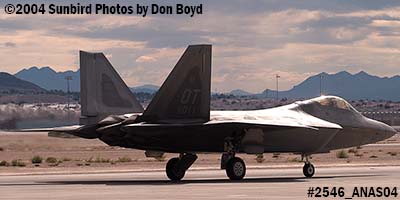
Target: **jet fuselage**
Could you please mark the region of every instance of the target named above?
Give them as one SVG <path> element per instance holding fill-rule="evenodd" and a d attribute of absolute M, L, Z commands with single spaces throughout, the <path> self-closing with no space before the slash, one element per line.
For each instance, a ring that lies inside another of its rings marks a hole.
<path fill-rule="evenodd" d="M 390 137 L 396 133 L 394 129 L 383 123 L 364 117 L 340 97 L 328 96 L 298 102 L 288 105 L 269 109 L 245 111 L 210 111 L 210 122 L 185 124 L 171 122 L 167 124 L 136 123 L 113 125 L 100 129 L 100 139 L 108 144 L 132 148 L 170 152 L 224 152 L 224 139 L 231 137 L 241 137 L 241 142 L 239 151 L 247 153 L 274 152 L 283 152 L 306 153 L 306 154 L 327 152 L 331 150 L 351 147 L 378 142 Z"/>

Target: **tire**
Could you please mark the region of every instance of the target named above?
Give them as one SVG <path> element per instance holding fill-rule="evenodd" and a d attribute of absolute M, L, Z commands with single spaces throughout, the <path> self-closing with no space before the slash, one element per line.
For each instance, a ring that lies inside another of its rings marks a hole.
<path fill-rule="evenodd" d="M 246 168 L 245 164 L 243 160 L 237 157 L 233 157 L 227 162 L 226 169 L 226 173 L 230 180 L 242 180 L 244 177 L 246 173 Z"/>
<path fill-rule="evenodd" d="M 315 171 L 315 167 L 310 163 L 306 163 L 303 167 L 303 173 L 305 177 L 310 178 L 314 175 Z"/>
<path fill-rule="evenodd" d="M 179 158 L 172 158 L 167 162 L 166 169 L 166 173 L 168 178 L 173 181 L 178 181 L 182 179 L 185 175 L 185 172 L 187 172 L 183 170 L 179 170 L 178 167 Z"/>

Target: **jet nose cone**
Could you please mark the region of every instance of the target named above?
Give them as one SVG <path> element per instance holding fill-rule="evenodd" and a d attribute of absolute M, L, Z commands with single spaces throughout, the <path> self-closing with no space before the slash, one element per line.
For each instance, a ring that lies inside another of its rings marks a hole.
<path fill-rule="evenodd" d="M 396 134 L 397 132 L 394 128 L 382 122 L 371 119 L 368 119 L 369 123 L 368 123 L 369 128 L 375 133 L 370 139 L 375 142 L 381 141 L 389 138 Z"/>
<path fill-rule="evenodd" d="M 390 135 L 391 133 L 391 137 L 392 136 L 398 133 L 397 130 L 390 126 L 388 126 L 388 130 L 387 131 Z"/>
<path fill-rule="evenodd" d="M 380 134 L 382 138 L 382 140 L 387 139 L 391 137 L 397 133 L 397 131 L 392 127 L 384 123 L 380 122 L 381 125 L 379 126 L 381 127 Z"/>

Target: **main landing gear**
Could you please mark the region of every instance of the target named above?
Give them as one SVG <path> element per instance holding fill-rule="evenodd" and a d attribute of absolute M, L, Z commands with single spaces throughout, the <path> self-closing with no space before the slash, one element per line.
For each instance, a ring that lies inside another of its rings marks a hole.
<path fill-rule="evenodd" d="M 226 174 L 229 178 L 231 180 L 242 180 L 244 177 L 246 173 L 246 166 L 244 162 L 241 158 L 237 157 L 235 157 L 235 152 L 237 152 L 237 150 L 238 144 L 240 140 L 239 139 L 227 138 L 225 141 L 224 148 L 226 152 L 222 154 L 221 163 L 221 169 L 225 169 L 226 170 Z"/>
<path fill-rule="evenodd" d="M 242 180 L 244 177 L 246 173 L 246 166 L 244 162 L 241 158 L 233 156 L 235 155 L 230 155 L 227 153 L 222 155 L 221 164 L 221 169 L 225 169 L 226 171 L 226 173 L 230 180 Z"/>
<path fill-rule="evenodd" d="M 304 157 L 305 159 L 305 163 L 303 167 L 303 173 L 305 177 L 310 178 L 315 174 L 315 168 L 311 162 L 309 160 L 309 155 L 302 155 L 302 161 Z"/>
<path fill-rule="evenodd" d="M 173 181 L 178 181 L 182 179 L 185 175 L 186 172 L 189 168 L 195 161 L 197 159 L 197 155 L 193 154 L 186 153 L 182 153 L 179 157 L 172 158 L 167 162 L 166 169 L 166 173 L 169 179 Z"/>

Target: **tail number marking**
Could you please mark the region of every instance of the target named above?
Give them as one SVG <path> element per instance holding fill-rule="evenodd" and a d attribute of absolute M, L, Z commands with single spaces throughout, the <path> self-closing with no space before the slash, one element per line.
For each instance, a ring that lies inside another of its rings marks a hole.
<path fill-rule="evenodd" d="M 200 97 L 201 91 L 200 89 L 185 89 L 182 94 L 181 98 L 180 99 L 180 104 L 178 107 L 178 113 L 184 115 L 190 114 L 194 114 L 196 111 L 196 102 L 198 102 L 198 98 Z"/>

